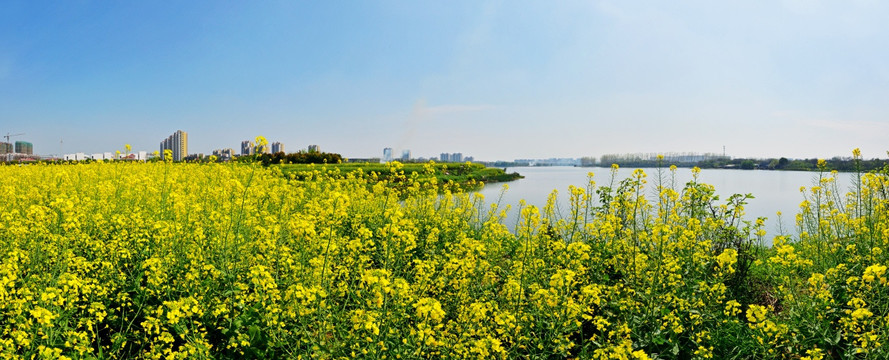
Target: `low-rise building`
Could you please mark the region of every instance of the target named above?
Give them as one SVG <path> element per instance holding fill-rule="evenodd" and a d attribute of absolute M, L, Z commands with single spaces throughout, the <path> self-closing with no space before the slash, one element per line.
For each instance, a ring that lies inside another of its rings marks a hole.
<path fill-rule="evenodd" d="M 65 154 L 64 156 L 64 160 L 69 161 L 81 161 L 86 160 L 91 158 L 91 157 L 81 152 L 77 152 L 79 153 Z"/>
<path fill-rule="evenodd" d="M 218 160 L 223 161 L 229 161 L 233 158 L 235 154 L 233 149 L 229 148 L 224 148 L 226 149 L 219 149 L 213 150 L 212 155 L 217 157 Z"/>

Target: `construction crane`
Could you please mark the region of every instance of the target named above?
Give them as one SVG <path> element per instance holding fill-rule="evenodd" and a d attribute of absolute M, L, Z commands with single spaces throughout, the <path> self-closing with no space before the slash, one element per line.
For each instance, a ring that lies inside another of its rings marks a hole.
<path fill-rule="evenodd" d="M 25 135 L 25 133 L 12 134 L 8 133 L 4 136 L 6 138 L 6 142 L 9 143 L 10 143 L 10 139 L 11 137 Z"/>
<path fill-rule="evenodd" d="M 15 150 L 11 147 L 13 146 L 10 140 L 11 137 L 25 135 L 24 133 L 13 134 L 7 133 L 5 136 L 6 142 L 10 148 L 7 155 L 7 161 L 11 161 L 12 157 L 12 152 L 13 154 Z"/>

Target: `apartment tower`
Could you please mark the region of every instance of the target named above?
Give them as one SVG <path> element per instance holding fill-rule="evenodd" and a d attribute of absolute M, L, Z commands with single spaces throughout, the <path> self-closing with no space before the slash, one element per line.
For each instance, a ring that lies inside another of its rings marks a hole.
<path fill-rule="evenodd" d="M 163 160 L 168 160 L 164 158 L 164 151 L 168 149 L 172 151 L 172 161 L 181 161 L 188 155 L 187 144 L 187 133 L 181 130 L 177 130 L 176 132 L 160 143 L 160 153 Z"/>
<path fill-rule="evenodd" d="M 15 153 L 22 154 L 32 155 L 33 153 L 33 147 L 32 143 L 23 141 L 16 141 L 14 147 Z"/>

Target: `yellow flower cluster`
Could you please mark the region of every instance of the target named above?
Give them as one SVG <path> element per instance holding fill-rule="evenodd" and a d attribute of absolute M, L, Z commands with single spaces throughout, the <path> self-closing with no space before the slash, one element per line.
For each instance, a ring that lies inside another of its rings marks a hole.
<path fill-rule="evenodd" d="M 364 358 L 387 359 L 442 358 L 581 358 L 610 359 L 761 358 L 884 357 L 889 326 L 886 248 L 889 244 L 889 207 L 886 174 L 866 174 L 854 192 L 842 196 L 830 174 L 808 191 L 798 220 L 799 236 L 776 236 L 773 248 L 762 246 L 763 221 L 743 221 L 745 197 L 740 194 L 720 202 L 712 186 L 699 182 L 700 169 L 692 169 L 693 181 L 676 188 L 674 167 L 659 169 L 655 177 L 639 169 L 620 181 L 615 164 L 610 181 L 568 188 L 568 209 L 560 211 L 556 192 L 542 209 L 521 202 L 515 229 L 504 223 L 506 207 L 447 185 L 419 181 L 398 163 L 390 163 L 387 175 L 342 172 L 337 165 L 313 166 L 294 174 L 255 164 L 176 164 L 154 163 L 0 166 L 0 198 L 4 205 L 0 223 L 0 358 Z"/>

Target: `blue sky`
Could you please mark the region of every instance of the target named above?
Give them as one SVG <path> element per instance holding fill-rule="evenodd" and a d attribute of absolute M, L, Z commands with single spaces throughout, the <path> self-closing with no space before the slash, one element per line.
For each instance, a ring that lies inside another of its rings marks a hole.
<path fill-rule="evenodd" d="M 0 133 L 27 133 L 15 139 L 31 141 L 39 154 L 64 152 L 115 151 L 128 142 L 136 150 L 155 151 L 160 141 L 179 128 L 189 133 L 189 152 L 208 152 L 260 135 L 285 144 L 289 152 L 313 144 L 348 157 L 381 156 L 382 148 L 411 149 L 415 156 L 435 156 L 442 152 L 459 152 L 485 160 L 525 158 L 597 156 L 608 153 L 643 152 L 722 152 L 739 157 L 817 157 L 850 156 L 852 148 L 861 147 L 865 157 L 886 157 L 889 136 L 889 1 L 643 1 L 576 1 L 554 2 L 496 1 L 341 1 L 173 2 L 15 1 L 0 1 Z"/>

